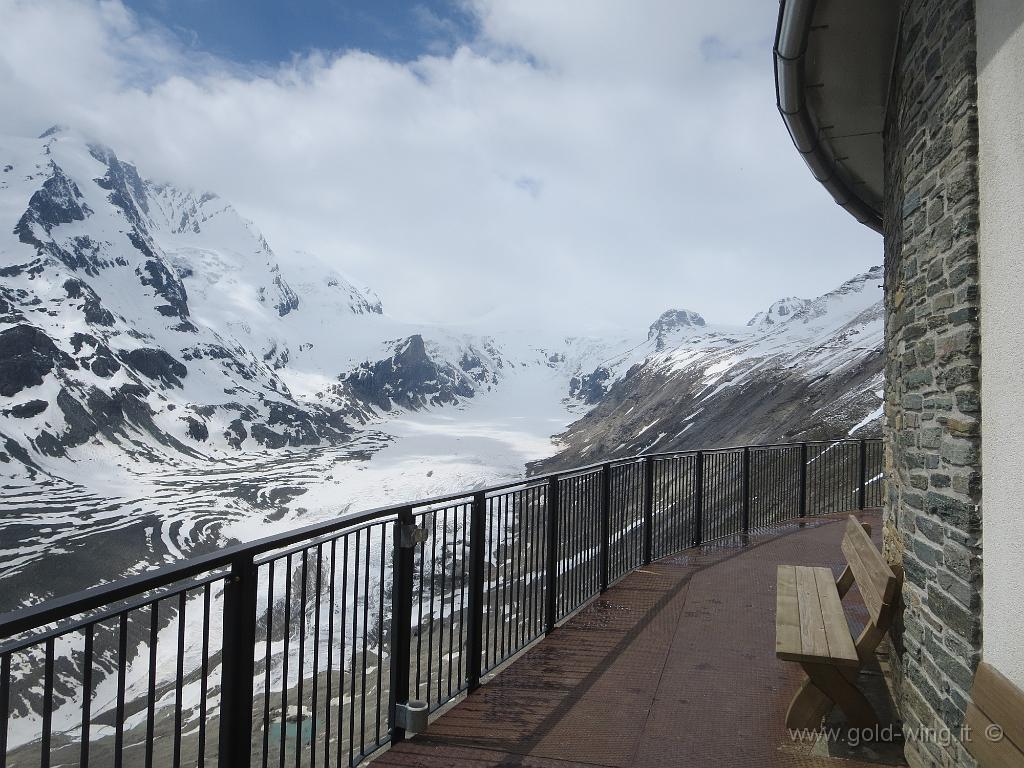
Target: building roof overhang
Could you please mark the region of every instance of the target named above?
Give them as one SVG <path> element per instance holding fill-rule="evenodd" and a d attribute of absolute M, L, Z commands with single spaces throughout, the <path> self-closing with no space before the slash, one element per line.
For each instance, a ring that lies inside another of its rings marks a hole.
<path fill-rule="evenodd" d="M 883 179 L 883 131 L 898 28 L 899 4 L 893 0 L 781 0 L 774 52 L 777 105 L 792 139 L 813 174 L 838 203 L 862 223 L 881 233 L 882 227 Z"/>

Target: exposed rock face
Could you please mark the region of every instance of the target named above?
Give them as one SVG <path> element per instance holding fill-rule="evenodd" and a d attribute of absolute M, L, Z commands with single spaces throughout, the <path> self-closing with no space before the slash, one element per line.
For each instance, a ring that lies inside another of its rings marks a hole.
<path fill-rule="evenodd" d="M 15 228 L 15 232 L 24 243 L 35 245 L 39 243 L 33 233 L 34 226 L 43 230 L 47 235 L 58 225 L 84 220 L 92 212 L 84 202 L 83 196 L 77 185 L 65 175 L 61 168 L 50 162 L 51 175 L 31 197 L 27 208 Z"/>
<path fill-rule="evenodd" d="M 162 349 L 139 348 L 124 352 L 124 361 L 145 377 L 158 381 L 169 387 L 182 387 L 181 379 L 187 375 L 188 368 Z"/>
<path fill-rule="evenodd" d="M 611 375 L 609 369 L 603 366 L 599 366 L 593 372 L 573 377 L 570 381 L 570 396 L 574 397 L 589 405 L 597 404 L 606 395 Z"/>
<path fill-rule="evenodd" d="M 72 369 L 78 367 L 73 359 L 59 348 L 41 329 L 25 324 L 19 324 L 0 331 L 0 395 L 10 397 L 19 393 L 24 389 L 41 385 L 46 376 L 57 367 Z"/>
<path fill-rule="evenodd" d="M 392 357 L 372 363 L 365 363 L 344 378 L 344 382 L 356 397 L 384 411 L 389 411 L 395 406 L 412 409 L 433 405 L 455 404 L 461 398 L 472 397 L 474 392 L 471 376 L 463 369 L 450 364 L 438 364 L 427 352 L 423 337 L 417 333 L 398 344 Z M 462 359 L 469 371 L 479 366 L 479 357 Z"/>

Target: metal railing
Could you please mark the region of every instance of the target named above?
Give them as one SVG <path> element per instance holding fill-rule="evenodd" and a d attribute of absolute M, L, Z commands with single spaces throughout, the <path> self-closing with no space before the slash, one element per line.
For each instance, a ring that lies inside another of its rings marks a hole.
<path fill-rule="evenodd" d="M 222 766 L 353 766 L 386 744 L 404 739 L 418 700 L 432 712 L 481 684 L 481 679 L 631 570 L 678 550 L 755 532 L 786 520 L 882 504 L 882 441 L 842 440 L 652 454 L 362 513 L 347 519 L 312 525 L 0 616 L 0 759 L 0 767 L 61 765 Z"/>

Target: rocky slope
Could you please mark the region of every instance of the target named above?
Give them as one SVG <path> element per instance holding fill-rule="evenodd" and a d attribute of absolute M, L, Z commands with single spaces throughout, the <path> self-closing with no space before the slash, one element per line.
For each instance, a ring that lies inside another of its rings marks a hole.
<path fill-rule="evenodd" d="M 828 438 L 845 435 L 876 436 L 880 430 L 883 353 L 882 268 L 876 267 L 815 300 L 783 299 L 753 317 L 746 327 L 715 326 L 682 311 L 667 312 L 651 327 L 648 342 L 578 378 L 577 396 L 597 405 L 560 436 L 564 449 L 556 456 L 533 466 L 534 471 L 573 466 L 642 452 L 790 440 Z M 688 322 L 665 323 L 666 318 L 688 317 Z"/>

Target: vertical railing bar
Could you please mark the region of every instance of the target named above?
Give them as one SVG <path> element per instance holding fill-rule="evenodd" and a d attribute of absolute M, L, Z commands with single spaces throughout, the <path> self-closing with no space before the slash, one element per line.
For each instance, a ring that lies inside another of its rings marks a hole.
<path fill-rule="evenodd" d="M 115 711 L 115 725 L 114 762 L 115 768 L 120 768 L 123 764 L 124 727 L 125 699 L 125 680 L 127 659 L 128 619 L 128 611 L 122 611 L 119 615 L 119 629 L 116 702 Z"/>
<path fill-rule="evenodd" d="M 424 537 L 419 544 L 419 589 L 416 602 L 417 606 L 416 658 L 415 690 L 417 699 L 419 697 L 422 684 L 422 673 L 423 609 L 423 605 L 425 594 L 426 564 L 426 541 Z M 425 532 L 425 523 L 423 529 Z"/>
<path fill-rule="evenodd" d="M 540 635 L 541 600 L 543 581 L 539 576 L 543 563 L 543 527 L 540 523 L 541 519 L 540 500 L 540 488 L 535 486 L 530 488 L 529 492 L 531 516 L 531 581 L 530 634 L 531 641 Z"/>
<path fill-rule="evenodd" d="M 807 443 L 805 442 L 800 444 L 800 463 L 799 486 L 799 517 L 806 517 L 807 513 Z"/>
<path fill-rule="evenodd" d="M 643 564 L 649 564 L 652 560 L 653 545 L 654 505 L 654 461 L 650 458 L 646 458 L 642 463 L 644 480 L 643 489 Z"/>
<path fill-rule="evenodd" d="M 570 484 L 569 516 L 572 521 L 569 531 L 571 541 L 575 542 L 571 559 L 572 571 L 573 598 L 570 610 L 574 610 L 582 601 L 582 587 L 581 570 L 582 552 L 580 541 L 581 522 L 582 512 L 580 496 L 582 482 L 580 477 L 576 477 Z"/>
<path fill-rule="evenodd" d="M 184 590 L 178 594 L 177 645 L 175 682 L 174 726 L 173 747 L 173 761 L 174 768 L 178 768 L 181 764 L 181 743 L 184 673 L 186 603 L 188 598 Z M 251 689 L 247 701 L 250 711 L 250 724 L 251 722 L 251 710 L 252 694 Z M 250 670 L 250 689 L 252 675 Z M 255 625 L 255 613 L 252 620 Z"/>
<path fill-rule="evenodd" d="M 528 527 L 529 555 L 527 565 L 529 576 L 527 584 L 529 597 L 527 624 L 528 641 L 535 639 L 539 634 L 538 616 L 543 612 L 541 603 L 543 579 L 539 578 L 539 573 L 543 567 L 543 556 L 538 557 L 538 553 L 542 551 L 543 521 L 540 505 L 540 489 L 536 487 L 529 487 L 526 493 L 526 506 L 528 517 Z"/>
<path fill-rule="evenodd" d="M 352 637 L 350 679 L 349 738 L 349 766 L 354 765 L 356 685 L 356 656 L 358 644 L 357 634 L 359 626 L 358 614 L 359 600 L 359 565 L 361 553 L 361 530 L 356 529 L 353 549 L 354 555 L 354 568 L 352 582 Z"/>
<path fill-rule="evenodd" d="M 0 654 L 0 768 L 7 768 L 7 747 L 10 710 L 10 679 L 11 653 Z M 87 627 L 86 644 L 87 676 L 91 681 L 91 649 L 92 626 L 90 623 Z M 89 691 L 91 684 L 86 689 L 83 705 L 83 712 L 88 714 L 88 707 L 86 703 L 90 700 Z M 83 741 L 83 754 L 86 758 L 82 765 L 87 764 L 88 748 L 88 738 Z M 88 735 L 87 727 L 84 734 Z"/>
<path fill-rule="evenodd" d="M 454 642 L 455 614 L 455 600 L 457 589 L 456 575 L 454 565 L 451 576 L 451 590 L 449 620 L 448 661 L 447 694 L 449 698 L 453 695 L 454 651 L 455 647 Z M 456 553 L 458 545 L 458 511 L 461 504 L 453 508 L 451 557 L 453 564 L 458 560 Z"/>
<path fill-rule="evenodd" d="M 295 745 L 294 762 L 295 768 L 301 768 L 302 748 L 302 727 L 304 719 L 304 688 L 305 666 L 306 614 L 308 574 L 308 548 L 302 548 L 301 553 L 299 602 L 298 606 L 299 618 L 299 640 L 297 664 L 296 711 Z"/>
<path fill-rule="evenodd" d="M 159 622 L 159 607 L 161 601 L 157 600 L 150 605 L 149 658 L 147 704 L 147 712 L 144 765 L 148 768 L 152 768 L 155 730 L 155 710 L 157 667 L 157 650 Z"/>
<path fill-rule="evenodd" d="M 94 650 L 94 624 L 90 623 L 85 627 L 83 673 L 83 704 L 82 708 L 80 762 L 81 768 L 88 768 L 90 753 L 93 654 Z M 8 706 L 7 688 L 9 671 L 9 655 L 4 655 L 3 660 L 4 665 L 0 670 L 0 718 L 0 768 L 4 768 L 2 763 L 5 761 Z"/>
<path fill-rule="evenodd" d="M 342 569 L 341 600 L 339 638 L 339 652 L 338 713 L 336 743 L 336 768 L 341 767 L 344 742 L 344 722 L 345 652 L 345 625 L 348 620 L 348 579 L 349 545 L 350 533 L 342 537 L 344 547 Z M 354 704 L 354 696 L 350 696 L 350 712 Z"/>
<path fill-rule="evenodd" d="M 375 726 L 375 745 L 379 745 L 381 741 L 382 701 L 382 672 L 384 653 L 384 627 L 385 593 L 384 584 L 386 565 L 386 540 L 387 522 L 381 522 L 380 527 L 380 566 L 378 582 L 378 590 L 379 596 L 378 605 L 377 664 Z M 330 768 L 326 764 L 323 768 Z M 394 620 L 392 616 L 392 624 Z M 389 663 L 393 660 L 389 659 Z"/>
<path fill-rule="evenodd" d="M 476 492 L 473 497 L 470 519 L 470 564 L 468 609 L 467 656 L 467 687 L 471 692 L 477 689 L 480 683 L 484 636 L 484 613 L 483 608 L 484 586 L 484 559 L 486 544 L 486 532 L 487 500 L 484 492 Z"/>
<path fill-rule="evenodd" d="M 580 486 L 580 477 L 575 477 L 566 483 L 566 496 L 562 502 L 564 512 L 561 519 L 566 522 L 567 572 L 567 579 L 569 590 L 569 598 L 562 612 L 563 616 L 572 611 L 579 605 L 580 597 L 580 578 L 579 568 L 581 551 L 579 544 L 579 515 L 580 511 L 578 498 Z"/>
<path fill-rule="evenodd" d="M 743 535 L 749 535 L 750 529 L 751 479 L 751 453 L 749 447 L 744 447 L 742 454 L 742 482 L 741 487 L 742 501 L 741 524 L 741 531 Z"/>
<path fill-rule="evenodd" d="M 487 670 L 491 668 L 493 649 L 493 634 L 491 630 L 493 621 L 493 590 L 491 586 L 491 574 L 494 568 L 490 561 L 494 546 L 492 518 L 495 502 L 494 498 L 488 499 L 484 496 L 484 553 L 486 557 L 487 567 L 486 572 L 481 568 L 483 602 L 484 612 L 483 619 L 482 644 L 484 651 L 483 668 Z"/>
<path fill-rule="evenodd" d="M 468 658 L 465 653 L 467 633 L 467 569 L 469 562 L 469 537 L 470 511 L 472 503 L 462 505 L 461 565 L 460 570 L 459 609 L 460 622 L 459 631 L 459 638 L 462 650 L 459 655 L 458 670 L 458 678 L 460 689 L 466 684 L 466 671 L 465 667 Z"/>
<path fill-rule="evenodd" d="M 396 711 L 398 706 L 406 704 L 409 700 L 410 689 L 411 647 L 411 626 L 415 556 L 415 548 L 412 541 L 403 541 L 403 533 L 416 526 L 411 507 L 405 507 L 399 510 L 393 533 L 392 606 L 391 658 L 389 704 L 389 721 L 392 744 L 401 743 L 406 737 L 406 729 L 397 725 Z"/>
<path fill-rule="evenodd" d="M 591 594 L 596 596 L 600 591 L 600 543 L 601 511 L 600 507 L 601 499 L 600 475 L 593 475 L 590 485 L 590 536 L 591 566 L 590 570 Z M 596 549 L 597 555 L 593 554 Z"/>
<path fill-rule="evenodd" d="M 861 438 L 858 445 L 858 470 L 857 493 L 857 507 L 862 510 L 866 508 L 867 459 L 867 441 Z"/>
<path fill-rule="evenodd" d="M 41 726 L 42 730 L 40 750 L 41 754 L 41 768 L 49 768 L 51 759 L 51 745 L 53 702 L 54 668 L 54 652 L 55 642 L 53 636 L 46 638 L 45 645 L 43 709 Z"/>
<path fill-rule="evenodd" d="M 508 524 L 509 504 L 509 499 L 507 494 L 498 497 L 499 520 L 498 541 L 498 551 L 500 555 L 500 562 L 498 570 L 499 578 L 500 611 L 498 613 L 496 629 L 497 640 L 496 661 L 504 658 L 506 654 L 506 636 L 508 621 L 508 560 L 508 544 L 509 528 Z"/>
<path fill-rule="evenodd" d="M 272 648 L 274 601 L 274 560 L 270 560 L 267 569 L 268 575 L 267 614 L 264 658 L 265 667 L 264 674 L 264 714 L 263 723 L 262 754 L 261 764 L 263 768 L 267 768 L 269 760 L 269 735 L 271 726 L 270 713 L 271 682 Z"/>
<path fill-rule="evenodd" d="M 332 690 L 334 633 L 335 597 L 337 538 L 332 538 L 330 542 L 330 564 L 328 594 L 327 664 L 325 701 L 324 744 L 324 768 L 330 768 L 330 748 L 332 719 L 330 715 L 330 706 Z M 339 709 L 341 708 L 343 699 L 339 689 Z"/>
<path fill-rule="evenodd" d="M 281 701 L 281 706 L 279 734 L 279 768 L 284 768 L 286 760 L 287 742 L 288 676 L 290 655 L 292 576 L 292 555 L 288 554 L 285 560 L 284 578 L 285 584 L 283 627 Z"/>
<path fill-rule="evenodd" d="M 209 581 L 203 585 L 203 626 L 201 652 L 201 667 L 200 700 L 197 752 L 197 768 L 205 767 L 206 737 L 206 727 L 209 663 L 209 640 L 211 597 L 211 587 Z"/>
<path fill-rule="evenodd" d="M 444 651 L 443 647 L 445 624 L 444 609 L 447 586 L 447 524 L 449 507 L 445 507 L 441 512 L 443 516 L 441 526 L 441 550 L 440 554 L 441 574 L 440 601 L 440 623 L 438 644 L 437 705 L 442 704 L 443 667 Z"/>
<path fill-rule="evenodd" d="M 362 665 L 360 697 L 361 701 L 360 734 L 360 756 L 366 754 L 365 746 L 366 730 L 366 686 L 367 648 L 369 628 L 368 623 L 369 596 L 370 549 L 372 534 L 372 528 L 367 528 L 365 540 L 365 555 L 363 601 L 362 650 Z"/>
<path fill-rule="evenodd" d="M 703 520 L 704 504 L 703 500 L 704 472 L 704 455 L 702 451 L 697 451 L 694 460 L 693 491 L 694 504 L 693 539 L 691 546 L 698 547 L 703 543 Z"/>
<path fill-rule="evenodd" d="M 219 754 L 219 768 L 245 768 L 251 761 L 252 723 L 252 706 L 254 689 L 255 635 L 257 595 L 257 569 L 250 554 L 241 556 L 232 562 L 224 593 L 222 650 L 232 649 L 230 653 L 224 654 L 221 677 L 221 696 Z M 184 626 L 185 612 L 182 599 L 179 603 L 179 646 L 178 673 L 183 673 Z M 178 677 L 179 691 L 176 695 L 176 753 L 180 759 L 180 677 Z"/>
<path fill-rule="evenodd" d="M 516 594 L 515 651 L 523 646 L 523 608 L 524 586 L 523 582 L 524 576 L 524 549 L 524 524 L 523 505 L 524 491 L 519 491 L 514 494 L 516 501 L 514 508 L 514 524 L 517 532 L 516 551 L 516 565 L 517 569 L 516 580 Z"/>
<path fill-rule="evenodd" d="M 314 582 L 314 612 L 312 676 L 311 683 L 311 706 L 309 751 L 309 760 L 310 768 L 315 768 L 316 764 L 317 746 L 316 739 L 318 692 L 320 620 L 322 581 L 322 555 L 323 541 L 316 544 L 316 572 Z"/>
<path fill-rule="evenodd" d="M 557 474 L 548 480 L 546 499 L 547 518 L 546 534 L 548 539 L 547 546 L 546 571 L 545 615 L 545 633 L 550 634 L 555 628 L 556 616 L 558 580 L 558 550 L 559 484 Z"/>

